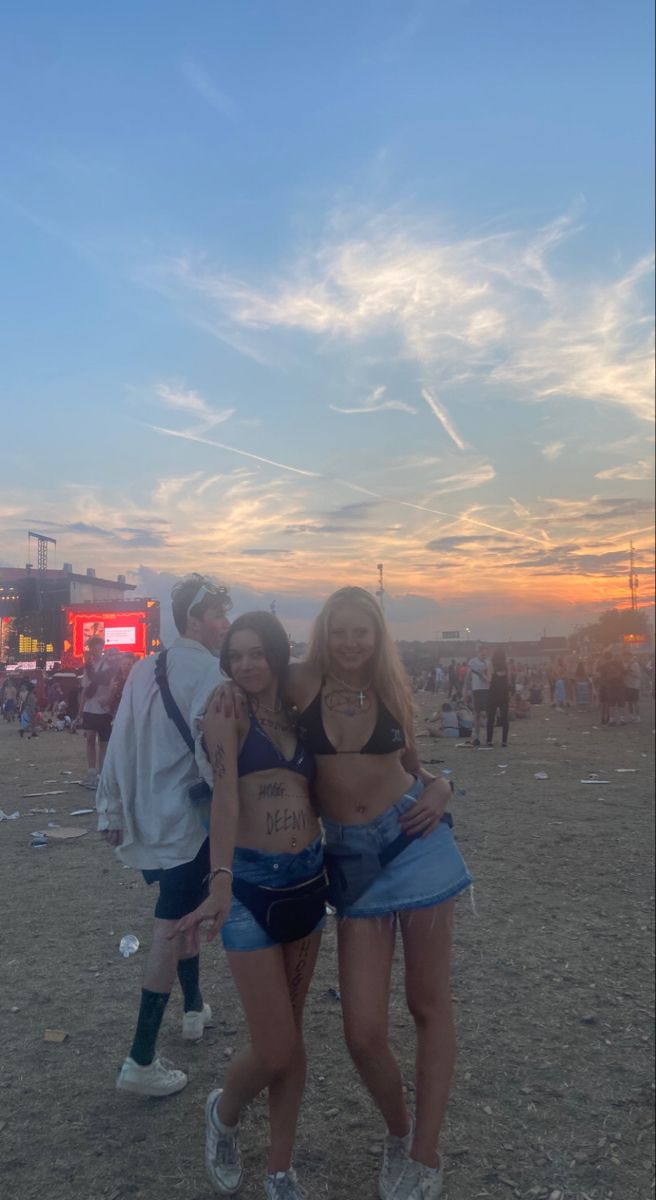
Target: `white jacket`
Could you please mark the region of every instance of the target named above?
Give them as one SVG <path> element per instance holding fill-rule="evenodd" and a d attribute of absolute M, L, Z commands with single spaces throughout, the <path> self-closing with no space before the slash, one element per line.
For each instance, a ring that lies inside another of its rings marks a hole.
<path fill-rule="evenodd" d="M 142 869 L 168 869 L 193 860 L 207 835 L 197 808 L 188 797 L 189 788 L 203 776 L 211 786 L 211 770 L 200 745 L 199 723 L 212 693 L 221 681 L 219 662 L 202 644 L 180 636 L 170 647 L 167 658 L 167 675 L 170 689 L 198 744 L 195 760 L 179 731 L 166 713 L 155 677 L 155 655 L 136 664 L 128 677 L 114 723 L 96 795 L 99 830 L 123 830 L 123 842 L 116 852 L 125 864 Z"/>

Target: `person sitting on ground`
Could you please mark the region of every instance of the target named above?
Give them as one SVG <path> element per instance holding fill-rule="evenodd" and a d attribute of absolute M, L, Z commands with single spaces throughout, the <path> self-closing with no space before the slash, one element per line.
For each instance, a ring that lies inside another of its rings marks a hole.
<path fill-rule="evenodd" d="M 524 695 L 518 694 L 512 700 L 509 714 L 511 721 L 514 717 L 518 719 L 524 719 L 530 717 L 531 713 L 531 705 L 528 699 Z"/>
<path fill-rule="evenodd" d="M 432 736 L 437 737 L 450 737 L 454 738 L 459 736 L 459 724 L 457 714 L 450 703 L 446 702 L 441 705 L 441 710 L 433 714 L 427 723 L 427 727 Z"/>
<path fill-rule="evenodd" d="M 61 700 L 57 706 L 54 715 L 54 729 L 57 731 L 70 731 L 72 722 L 67 710 L 66 700 Z"/>

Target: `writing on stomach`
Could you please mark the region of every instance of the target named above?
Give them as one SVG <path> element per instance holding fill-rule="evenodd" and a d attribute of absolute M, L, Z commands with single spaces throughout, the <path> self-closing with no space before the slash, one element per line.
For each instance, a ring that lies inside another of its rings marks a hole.
<path fill-rule="evenodd" d="M 320 829 L 305 780 L 293 772 L 271 770 L 255 773 L 240 780 L 240 813 L 237 840 L 238 845 L 271 853 L 287 853 L 300 851 L 320 836 Z"/>

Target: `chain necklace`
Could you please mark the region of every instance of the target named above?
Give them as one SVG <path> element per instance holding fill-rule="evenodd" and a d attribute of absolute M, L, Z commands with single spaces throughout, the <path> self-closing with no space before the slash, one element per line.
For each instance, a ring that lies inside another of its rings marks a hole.
<path fill-rule="evenodd" d="M 351 693 L 357 695 L 358 703 L 361 709 L 366 698 L 366 694 L 371 685 L 371 681 L 360 687 L 355 687 L 342 681 L 334 672 L 330 671 L 329 674 L 342 688 Z"/>

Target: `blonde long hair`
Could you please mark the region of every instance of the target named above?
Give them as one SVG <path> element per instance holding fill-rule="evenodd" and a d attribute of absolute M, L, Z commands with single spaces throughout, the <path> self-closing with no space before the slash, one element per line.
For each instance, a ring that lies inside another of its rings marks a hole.
<path fill-rule="evenodd" d="M 328 643 L 330 620 L 337 607 L 343 604 L 354 604 L 374 623 L 375 643 L 371 679 L 374 689 L 391 713 L 401 722 L 408 745 L 414 741 L 413 722 L 413 708 L 407 675 L 389 631 L 379 604 L 369 592 L 359 587 L 344 587 L 332 594 L 325 602 L 313 625 L 306 661 L 307 665 L 323 679 L 331 670 Z"/>

